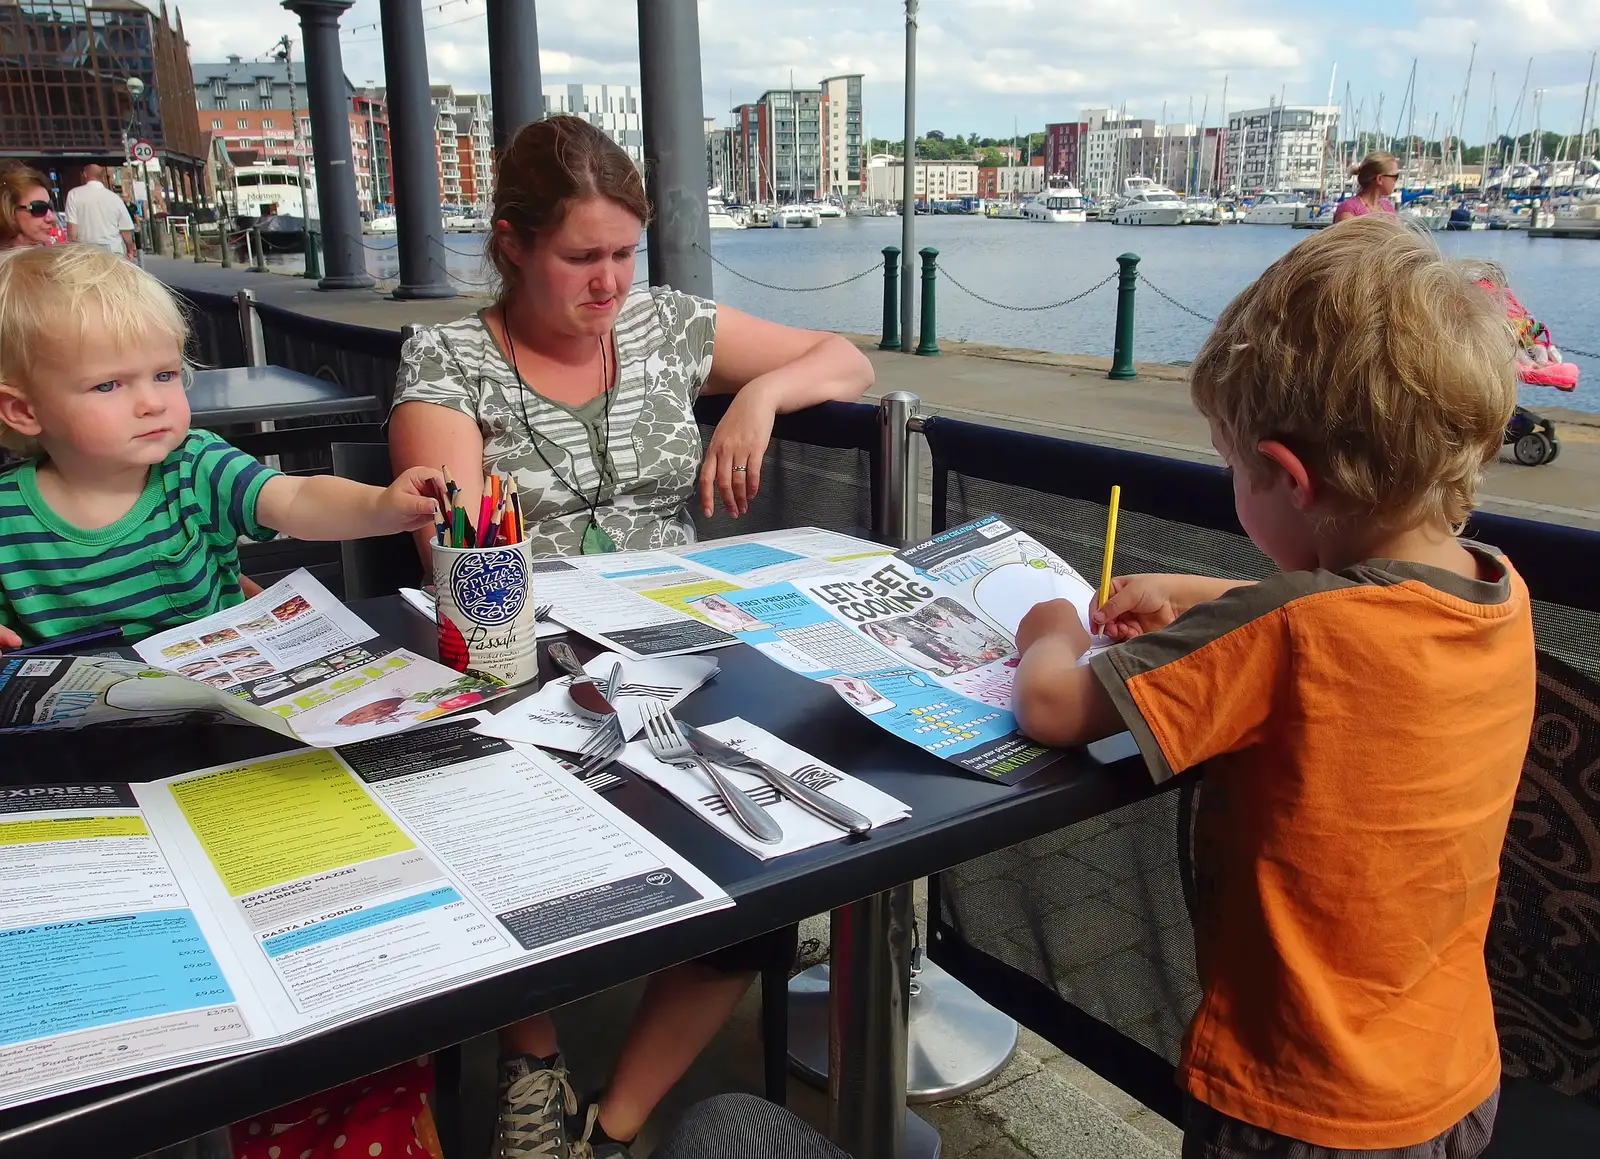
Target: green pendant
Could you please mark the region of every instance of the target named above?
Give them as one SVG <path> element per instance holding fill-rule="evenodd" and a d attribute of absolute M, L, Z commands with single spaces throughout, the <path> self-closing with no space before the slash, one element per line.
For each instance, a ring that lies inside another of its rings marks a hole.
<path fill-rule="evenodd" d="M 581 543 L 581 553 L 585 555 L 610 553 L 617 550 L 617 545 L 610 535 L 597 523 L 591 522 L 584 531 Z"/>

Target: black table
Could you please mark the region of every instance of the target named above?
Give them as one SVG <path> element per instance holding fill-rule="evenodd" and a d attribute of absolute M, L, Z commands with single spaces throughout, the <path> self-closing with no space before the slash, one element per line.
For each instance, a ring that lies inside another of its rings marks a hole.
<path fill-rule="evenodd" d="M 840 841 L 763 863 L 712 831 L 665 793 L 638 778 L 606 796 L 721 884 L 736 906 L 491 978 L 280 1048 L 101 1087 L 0 1112 L 0 1156 L 134 1156 L 471 1037 L 820 912 L 846 909 L 856 961 L 834 964 L 845 989 L 833 1028 L 841 1037 L 838 1065 L 829 1071 L 835 1132 L 860 1155 L 893 1156 L 904 1132 L 905 980 L 911 881 L 1120 806 L 1153 791 L 1138 761 L 1103 762 L 1080 751 L 1016 787 L 986 783 L 892 737 L 853 711 L 830 689 L 782 669 L 750 648 L 738 646 L 715 652 L 722 673 L 683 704 L 680 715 L 698 725 L 740 715 L 908 803 L 913 814 L 856 842 Z M 0 785 L 93 779 L 146 780 L 280 751 L 283 739 L 263 730 L 217 724 L 6 737 Z M 351 605 L 381 635 L 432 656 L 432 627 L 395 596 Z"/>
<path fill-rule="evenodd" d="M 207 429 L 226 424 L 252 424 L 333 414 L 377 412 L 380 400 L 370 394 L 359 394 L 340 384 L 277 366 L 262 366 L 201 370 L 194 372 L 188 392 L 194 426 Z"/>

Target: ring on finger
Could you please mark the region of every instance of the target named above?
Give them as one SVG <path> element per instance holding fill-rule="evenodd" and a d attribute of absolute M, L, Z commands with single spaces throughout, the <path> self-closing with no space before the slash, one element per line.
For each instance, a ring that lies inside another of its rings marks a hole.
<path fill-rule="evenodd" d="M 748 467 L 745 465 L 737 465 L 732 467 L 732 471 L 742 473 L 748 471 Z"/>

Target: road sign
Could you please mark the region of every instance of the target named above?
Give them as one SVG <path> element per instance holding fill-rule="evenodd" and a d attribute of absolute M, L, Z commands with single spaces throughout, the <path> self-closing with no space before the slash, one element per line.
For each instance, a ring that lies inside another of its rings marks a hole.
<path fill-rule="evenodd" d="M 139 163 L 146 163 L 155 159 L 155 151 L 150 142 L 141 139 L 131 142 L 129 148 L 129 159 Z"/>

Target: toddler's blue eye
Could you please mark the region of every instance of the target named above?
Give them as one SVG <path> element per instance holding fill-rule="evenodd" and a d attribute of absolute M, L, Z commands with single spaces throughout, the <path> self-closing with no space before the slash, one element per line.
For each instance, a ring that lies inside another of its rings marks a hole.
<path fill-rule="evenodd" d="M 99 393 L 109 393 L 113 391 L 117 384 L 114 380 L 98 384 L 92 388 Z"/>
<path fill-rule="evenodd" d="M 178 379 L 180 376 L 180 371 L 162 371 L 157 374 L 156 379 L 158 383 L 167 383 Z"/>

